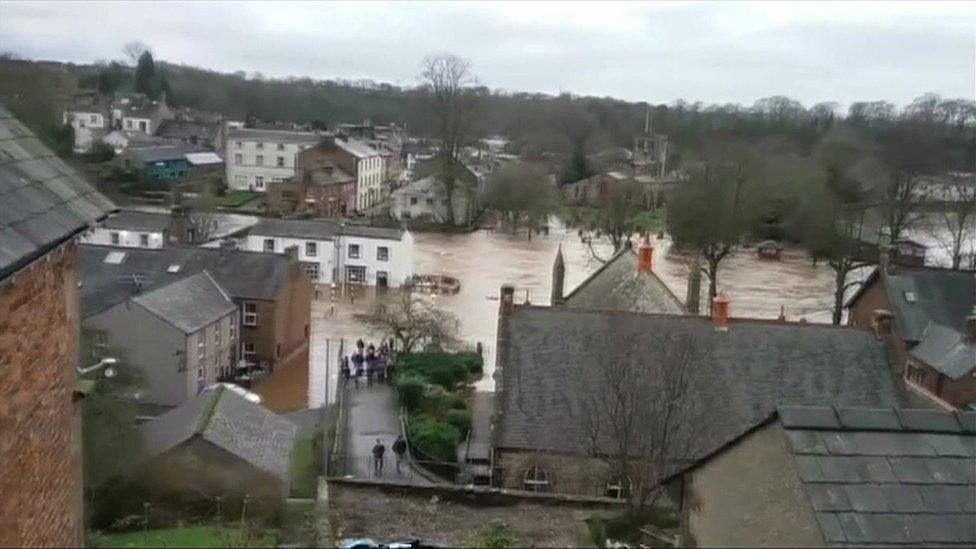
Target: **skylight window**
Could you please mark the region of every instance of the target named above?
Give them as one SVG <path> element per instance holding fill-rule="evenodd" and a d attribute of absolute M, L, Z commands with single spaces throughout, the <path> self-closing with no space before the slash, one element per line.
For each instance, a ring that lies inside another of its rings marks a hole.
<path fill-rule="evenodd" d="M 172 264 L 167 267 L 167 272 L 173 274 L 180 272 L 181 268 L 181 264 Z"/>
<path fill-rule="evenodd" d="M 910 291 L 905 291 L 904 293 L 904 297 L 907 302 L 912 303 L 916 302 L 916 296 L 914 292 Z"/>
<path fill-rule="evenodd" d="M 125 258 L 126 254 L 125 252 L 117 251 L 112 251 L 107 254 L 104 260 L 104 263 L 113 264 L 117 265 L 122 263 Z"/>

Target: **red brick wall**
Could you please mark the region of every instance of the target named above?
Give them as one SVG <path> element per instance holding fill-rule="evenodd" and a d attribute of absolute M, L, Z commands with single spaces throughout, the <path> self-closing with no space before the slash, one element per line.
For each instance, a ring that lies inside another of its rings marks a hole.
<path fill-rule="evenodd" d="M 858 328 L 869 330 L 873 330 L 872 325 L 872 321 L 875 310 L 880 309 L 891 310 L 882 283 L 876 278 L 861 294 L 849 310 L 848 325 Z"/>
<path fill-rule="evenodd" d="M 80 446 L 72 396 L 75 377 L 74 368 L 77 357 L 78 322 L 75 269 L 75 249 L 73 243 L 53 251 L 13 277 L 0 282 L 0 546 L 64 546 L 80 544 Z"/>

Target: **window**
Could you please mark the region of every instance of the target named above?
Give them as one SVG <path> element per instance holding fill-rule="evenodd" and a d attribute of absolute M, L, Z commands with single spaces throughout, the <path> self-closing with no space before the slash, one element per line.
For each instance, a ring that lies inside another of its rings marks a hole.
<path fill-rule="evenodd" d="M 410 199 L 410 203 L 411 205 L 415 205 L 419 202 L 418 201 L 417 197 L 411 197 Z"/>
<path fill-rule="evenodd" d="M 120 233 L 116 231 L 112 231 L 110 234 L 111 242 L 112 245 L 119 245 L 120 241 Z"/>
<path fill-rule="evenodd" d="M 623 499 L 627 497 L 630 491 L 631 483 L 629 479 L 611 478 L 606 483 L 604 496 L 616 499 Z"/>
<path fill-rule="evenodd" d="M 201 382 L 204 378 L 204 370 L 202 366 L 201 366 L 197 368 L 197 380 Z"/>
<path fill-rule="evenodd" d="M 916 384 L 917 385 L 922 385 L 924 380 L 924 372 L 919 368 L 912 364 L 906 364 L 906 374 L 905 376 L 907 380 Z"/>
<path fill-rule="evenodd" d="M 548 473 L 545 469 L 537 466 L 532 466 L 525 472 L 523 480 L 523 489 L 530 491 L 548 491 L 549 489 L 550 481 Z"/>
<path fill-rule="evenodd" d="M 317 243 L 313 242 L 305 242 L 305 255 L 311 257 L 315 257 L 317 254 Z"/>
<path fill-rule="evenodd" d="M 126 255 L 125 252 L 118 251 L 114 251 L 107 254 L 103 261 L 104 263 L 120 265 L 124 260 Z"/>
<path fill-rule="evenodd" d="M 366 271 L 365 267 L 359 266 L 346 266 L 346 282 L 349 284 L 364 284 L 366 280 Z"/>
<path fill-rule="evenodd" d="M 258 326 L 259 319 L 257 311 L 256 303 L 244 303 L 244 319 L 243 324 L 246 326 Z"/>
<path fill-rule="evenodd" d="M 174 274 L 179 273 L 181 269 L 182 268 L 180 264 L 172 264 L 167 267 L 167 273 Z"/>
<path fill-rule="evenodd" d="M 313 282 L 318 281 L 320 276 L 320 267 L 318 262 L 301 262 L 304 268 Z"/>
<path fill-rule="evenodd" d="M 256 165 L 261 166 L 263 166 L 263 155 L 257 155 L 256 158 Z"/>
<path fill-rule="evenodd" d="M 247 184 L 247 177 L 246 175 L 238 174 L 239 175 L 235 175 L 235 185 L 239 187 L 242 187 Z"/>
<path fill-rule="evenodd" d="M 282 151 L 286 148 L 285 147 L 283 143 L 279 143 L 278 145 L 277 143 L 277 150 Z"/>
<path fill-rule="evenodd" d="M 284 167 L 285 165 L 285 158 L 282 156 L 278 156 L 277 159 L 277 167 Z"/>
<path fill-rule="evenodd" d="M 144 132 L 148 132 L 147 126 L 147 122 L 145 121 L 140 121 L 139 123 L 139 127 L 140 131 Z"/>
<path fill-rule="evenodd" d="M 234 159 L 235 163 L 235 164 L 239 165 L 243 163 L 242 157 L 242 153 L 235 153 Z"/>
<path fill-rule="evenodd" d="M 236 141 L 236 148 L 238 149 L 242 149 L 243 147 L 243 143 L 240 141 Z"/>
<path fill-rule="evenodd" d="M 384 246 L 377 247 L 377 260 L 382 261 L 389 261 L 389 248 Z"/>
<path fill-rule="evenodd" d="M 232 321 L 231 320 L 229 327 L 229 341 L 232 342 L 236 339 L 236 324 Z"/>
<path fill-rule="evenodd" d="M 426 200 L 426 204 L 429 205 L 429 206 L 434 204 L 434 200 L 431 198 L 427 198 Z"/>
<path fill-rule="evenodd" d="M 125 124 L 126 122 L 126 129 L 130 129 L 130 131 L 133 127 L 133 123 L 131 119 L 126 119 Z"/>
<path fill-rule="evenodd" d="M 912 291 L 905 291 L 904 293 L 904 297 L 907 303 L 912 303 L 916 302 L 916 294 Z"/>
<path fill-rule="evenodd" d="M 107 347 L 107 334 L 103 331 L 95 331 L 93 334 L 93 345 L 96 347 Z"/>
<path fill-rule="evenodd" d="M 257 142 L 255 146 L 256 148 L 260 150 L 264 148 L 264 143 L 262 142 Z"/>
<path fill-rule="evenodd" d="M 221 333 L 222 331 L 218 325 L 214 333 L 214 342 L 216 347 L 220 347 L 219 346 L 221 342 Z"/>
<path fill-rule="evenodd" d="M 206 340 L 205 335 L 201 333 L 199 336 L 198 347 L 198 357 L 200 361 L 204 360 L 206 353 Z"/>
<path fill-rule="evenodd" d="M 259 175 L 255 177 L 255 184 L 258 189 L 263 189 L 264 187 L 264 177 Z"/>
<path fill-rule="evenodd" d="M 90 117 L 90 121 L 92 124 L 96 124 L 98 120 L 97 115 L 91 115 Z"/>
<path fill-rule="evenodd" d="M 268 239 L 264 239 L 263 246 L 263 252 L 275 252 L 275 240 L 271 238 L 266 238 Z"/>
<path fill-rule="evenodd" d="M 251 342 L 244 344 L 244 353 L 245 359 L 254 355 L 255 353 L 255 344 Z"/>
<path fill-rule="evenodd" d="M 360 256 L 360 246 L 357 244 L 349 244 L 348 249 L 348 258 L 358 259 Z"/>
<path fill-rule="evenodd" d="M 140 241 L 140 246 L 143 247 L 148 247 L 149 245 L 149 234 L 145 233 L 140 233 L 139 237 Z"/>

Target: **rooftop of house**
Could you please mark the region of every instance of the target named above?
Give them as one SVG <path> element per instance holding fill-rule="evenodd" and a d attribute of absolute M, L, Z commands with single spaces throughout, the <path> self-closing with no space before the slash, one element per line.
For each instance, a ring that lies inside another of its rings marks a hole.
<path fill-rule="evenodd" d="M 408 183 L 393 192 L 394 195 L 398 194 L 421 193 L 433 193 L 439 195 L 445 194 L 443 184 L 438 177 L 431 175 Z"/>
<path fill-rule="evenodd" d="M 152 118 L 162 109 L 167 107 L 162 103 L 154 101 L 138 101 L 128 104 L 123 107 L 123 117 L 140 118 Z"/>
<path fill-rule="evenodd" d="M 223 164 L 224 160 L 215 152 L 194 152 L 185 154 L 187 161 L 194 166 L 211 166 Z"/>
<path fill-rule="evenodd" d="M 160 146 L 133 148 L 128 149 L 126 153 L 136 158 L 143 163 L 148 163 L 172 160 L 185 160 L 187 151 L 184 147 L 168 145 L 166 146 Z"/>
<path fill-rule="evenodd" d="M 131 297 L 131 300 L 185 333 L 190 334 L 236 311 L 237 307 L 231 300 L 229 296 L 208 272 L 205 270 L 166 285 Z"/>
<path fill-rule="evenodd" d="M 195 437 L 199 437 L 212 444 L 287 483 L 290 472 L 290 458 L 297 430 L 294 424 L 222 386 L 218 385 L 201 393 L 178 408 L 174 409 L 143 425 L 141 429 L 144 443 L 144 451 L 147 458 L 158 456 Z"/>
<path fill-rule="evenodd" d="M 341 235 L 390 240 L 401 240 L 406 231 L 401 228 L 376 227 L 323 220 L 291 220 L 263 218 L 255 225 L 249 229 L 249 234 L 260 236 L 303 238 L 317 240 L 332 240 Z"/>
<path fill-rule="evenodd" d="M 320 133 L 279 129 L 235 128 L 228 129 L 227 140 L 255 141 L 308 144 L 318 144 L 324 136 Z"/>
<path fill-rule="evenodd" d="M 192 120 L 164 120 L 159 126 L 155 133 L 159 136 L 163 137 L 180 138 L 195 136 L 202 136 L 214 138 L 219 128 L 219 123 L 209 123 Z"/>
<path fill-rule="evenodd" d="M 615 254 L 609 261 L 592 274 L 564 298 L 564 305 L 578 308 L 603 309 L 649 313 L 685 314 L 685 308 L 681 301 L 652 270 L 639 270 L 636 265 L 636 255 L 632 249 L 628 247 Z"/>
<path fill-rule="evenodd" d="M 101 227 L 114 230 L 122 230 L 160 232 L 166 231 L 169 228 L 173 218 L 168 214 L 157 213 L 132 210 L 121 210 L 111 215 L 101 222 Z"/>
<path fill-rule="evenodd" d="M 80 285 L 78 290 L 82 319 L 106 309 L 134 295 L 166 285 L 192 274 L 207 270 L 233 299 L 274 300 L 280 288 L 288 277 L 289 259 L 282 255 L 253 252 L 194 247 L 172 247 L 160 249 L 120 248 L 83 244 L 78 247 L 78 277 Z"/>
<path fill-rule="evenodd" d="M 852 306 L 870 285 L 880 278 L 893 315 L 895 328 L 906 341 L 920 342 L 930 324 L 938 324 L 951 329 L 961 330 L 966 317 L 971 313 L 976 302 L 976 272 L 930 267 L 915 267 L 890 264 L 888 270 L 875 269 L 847 305 Z"/>
<path fill-rule="evenodd" d="M 116 208 L 109 200 L 94 189 L 80 173 L 61 160 L 7 110 L 0 105 L 0 281 L 103 217 Z"/>
<path fill-rule="evenodd" d="M 844 405 L 891 406 L 899 402 L 883 343 L 876 340 L 870 332 L 827 325 L 739 319 L 731 319 L 723 332 L 708 317 L 516 305 L 512 312 L 499 316 L 498 351 L 500 420 L 496 426 L 494 445 L 501 448 L 578 453 L 593 450 L 591 441 L 584 440 L 586 401 L 606 386 L 609 368 L 628 368 L 635 373 L 634 382 L 647 385 L 647 394 L 652 394 L 675 367 L 686 377 L 687 397 L 680 399 L 679 424 L 689 440 L 681 462 L 693 461 L 714 451 L 768 418 L 778 405 L 835 403 Z M 613 442 L 602 437 L 595 442 L 601 452 L 612 453 Z"/>
<path fill-rule="evenodd" d="M 976 370 L 976 343 L 971 335 L 967 338 L 964 331 L 937 324 L 930 324 L 923 333 L 921 341 L 909 352 L 913 357 L 927 364 L 951 379 L 957 380 Z"/>
<path fill-rule="evenodd" d="M 943 411 L 816 407 L 781 407 L 778 412 L 779 423 L 786 432 L 792 457 L 806 496 L 813 507 L 820 530 L 827 545 L 859 546 L 890 545 L 971 545 L 976 543 L 976 475 L 973 464 L 976 459 L 976 413 L 952 413 Z"/>
<path fill-rule="evenodd" d="M 335 144 L 360 159 L 369 157 L 378 156 L 378 152 L 367 144 L 359 140 L 353 139 L 341 140 L 343 139 L 336 139 Z"/>
<path fill-rule="evenodd" d="M 162 144 L 165 142 L 160 137 L 148 135 L 142 132 L 129 130 L 117 129 L 108 133 L 108 136 L 117 136 L 123 138 L 127 141 L 129 147 L 138 144 Z"/>
<path fill-rule="evenodd" d="M 309 182 L 315 185 L 324 186 L 348 183 L 357 181 L 355 177 L 337 166 L 319 166 L 309 170 L 307 176 Z"/>

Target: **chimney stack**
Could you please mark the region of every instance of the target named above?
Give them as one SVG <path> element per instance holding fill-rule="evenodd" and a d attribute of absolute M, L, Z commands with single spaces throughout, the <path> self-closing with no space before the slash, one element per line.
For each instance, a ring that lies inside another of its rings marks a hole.
<path fill-rule="evenodd" d="M 730 301 L 728 297 L 722 293 L 721 293 L 713 299 L 712 306 L 712 317 L 716 331 L 728 331 L 729 309 Z"/>
<path fill-rule="evenodd" d="M 506 284 L 501 287 L 500 294 L 500 300 L 499 315 L 506 316 L 512 313 L 514 309 L 514 297 L 515 287 L 509 284 Z"/>
<path fill-rule="evenodd" d="M 565 267 L 560 243 L 553 266 L 551 296 L 551 306 L 556 306 L 564 304 L 564 289 Z"/>
<path fill-rule="evenodd" d="M 877 339 L 882 340 L 891 333 L 891 329 L 892 313 L 885 309 L 877 309 L 873 311 L 871 324 L 874 330 Z"/>
<path fill-rule="evenodd" d="M 638 271 L 643 272 L 651 272 L 653 265 L 653 253 L 654 249 L 649 239 L 649 234 L 645 233 L 642 241 L 637 249 L 637 255 L 636 266 Z"/>

